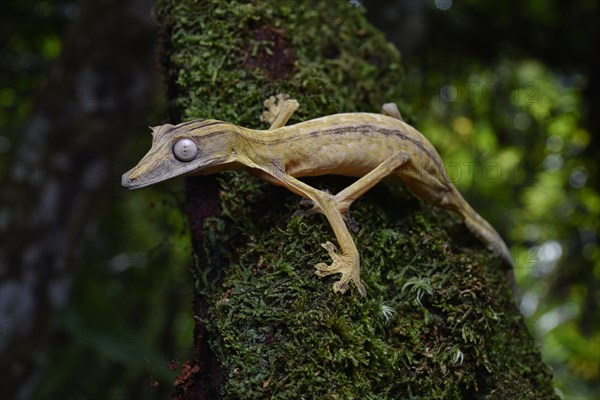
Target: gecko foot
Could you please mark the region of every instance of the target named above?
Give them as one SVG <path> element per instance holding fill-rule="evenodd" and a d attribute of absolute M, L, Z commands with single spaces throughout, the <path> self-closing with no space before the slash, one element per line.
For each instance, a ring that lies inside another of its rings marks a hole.
<path fill-rule="evenodd" d="M 306 199 L 302 199 L 300 202 L 300 206 L 302 207 L 306 207 L 307 206 L 311 208 L 305 209 L 301 208 L 296 210 L 293 214 L 293 216 L 297 216 L 301 218 L 305 218 L 321 212 L 321 209 L 317 206 L 310 200 Z"/>
<path fill-rule="evenodd" d="M 285 108 L 290 108 L 294 110 L 298 109 L 298 103 L 295 99 L 290 99 L 288 94 L 280 93 L 275 96 L 271 96 L 264 101 L 263 104 L 266 109 L 260 116 L 260 120 L 264 122 L 273 123 L 277 117 L 282 111 Z"/>
<path fill-rule="evenodd" d="M 293 216 L 297 216 L 303 218 L 314 215 L 314 214 L 323 213 L 320 207 L 316 205 L 313 201 L 307 198 L 303 198 L 298 202 L 301 208 L 296 210 L 293 214 Z M 324 189 L 323 192 L 330 194 L 330 190 Z"/>
<path fill-rule="evenodd" d="M 354 283 L 362 297 L 366 296 L 366 290 L 360 278 L 360 270 L 359 261 L 357 256 L 351 256 L 338 253 L 336 248 L 331 242 L 327 242 L 320 245 L 327 250 L 333 261 L 330 266 L 324 263 L 320 263 L 315 265 L 316 270 L 315 275 L 322 277 L 334 274 L 341 273 L 342 275 L 341 279 L 333 284 L 333 291 L 336 293 L 346 293 L 350 281 L 354 282 Z"/>

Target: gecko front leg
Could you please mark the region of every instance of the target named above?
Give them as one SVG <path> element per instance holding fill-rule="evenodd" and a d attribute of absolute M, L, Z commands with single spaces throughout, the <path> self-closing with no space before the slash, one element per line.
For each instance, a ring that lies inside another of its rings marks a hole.
<path fill-rule="evenodd" d="M 271 130 L 283 127 L 299 107 L 298 101 L 294 99 L 290 99 L 288 94 L 280 93 L 275 96 L 271 96 L 264 101 L 263 104 L 266 109 L 260 116 L 261 121 L 270 123 L 269 131 Z M 311 207 L 309 210 L 297 210 L 294 214 L 294 216 L 304 217 L 316 213 L 322 213 L 321 208 L 310 198 L 301 194 L 304 198 L 301 200 L 300 204 L 308 203 Z M 343 214 L 344 220 L 351 225 L 350 221 L 347 214 Z M 263 174 L 263 178 L 269 178 Z"/>
<path fill-rule="evenodd" d="M 262 113 L 260 119 L 261 121 L 270 123 L 269 131 L 270 130 L 276 129 L 284 126 L 298 108 L 299 104 L 297 100 L 293 99 L 289 99 L 289 95 L 281 93 L 274 96 L 272 96 L 267 99 L 263 103 L 267 110 Z"/>
<path fill-rule="evenodd" d="M 315 264 L 315 274 L 322 277 L 338 273 L 342 275 L 339 281 L 335 282 L 333 286 L 334 292 L 345 293 L 349 287 L 349 283 L 353 282 L 362 297 L 366 296 L 366 290 L 360 278 L 360 261 L 359 254 L 351 235 L 338 208 L 337 203 L 333 195 L 316 189 L 289 175 L 281 168 L 274 168 L 267 172 L 273 180 L 293 192 L 314 202 L 325 216 L 333 230 L 340 248 L 339 253 L 331 242 L 321 244 L 328 252 L 333 261 L 330 265 L 323 263 Z"/>

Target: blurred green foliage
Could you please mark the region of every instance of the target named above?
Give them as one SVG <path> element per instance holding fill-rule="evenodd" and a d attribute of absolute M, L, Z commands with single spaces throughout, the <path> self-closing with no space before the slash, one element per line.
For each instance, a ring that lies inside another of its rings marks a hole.
<path fill-rule="evenodd" d="M 31 110 L 36 98 L 54 95 L 43 91 L 43 84 L 51 64 L 59 55 L 63 36 L 68 26 L 69 18 L 58 5 L 50 1 L 31 1 L 5 0 L 0 5 L 0 129 L 0 170 L 3 171 L 7 168 L 5 156 L 11 148 L 11 143 Z"/>
<path fill-rule="evenodd" d="M 57 315 L 58 342 L 51 348 L 44 377 L 36 392 L 37 399 L 72 398 L 101 399 L 152 398 L 166 398 L 172 391 L 172 383 L 183 363 L 190 357 L 194 322 L 191 316 L 192 304 L 192 287 L 188 270 L 191 265 L 189 234 L 178 190 L 161 189 L 127 193 L 116 182 L 113 189 L 113 202 L 101 211 L 103 223 L 92 228 L 95 232 L 90 241 L 82 244 L 85 253 L 80 265 L 80 271 L 73 284 L 72 299 L 68 306 Z M 150 138 L 150 134 L 144 140 L 137 141 L 143 149 Z"/>
<path fill-rule="evenodd" d="M 557 392 L 566 398 L 596 398 L 600 393 L 600 333 L 598 305 L 600 298 L 600 250 L 597 239 L 600 217 L 600 196 L 598 190 L 598 161 L 592 156 L 597 150 L 591 146 L 594 133 L 589 131 L 589 97 L 584 96 L 589 80 L 576 68 L 568 69 L 548 66 L 540 59 L 516 54 L 515 45 L 502 47 L 491 62 L 485 56 L 471 53 L 448 56 L 448 47 L 435 48 L 431 45 L 406 61 L 407 76 L 401 108 L 406 119 L 426 135 L 440 152 L 452 179 L 473 206 L 498 229 L 509 242 L 522 295 L 521 310 L 526 317 L 532 333 L 539 341 L 545 359 L 555 372 Z M 433 10 L 438 21 L 446 18 L 446 24 L 436 26 L 438 36 L 444 36 L 443 29 L 466 20 L 469 14 L 487 7 L 478 4 L 458 5 L 445 15 Z M 457 37 L 448 37 L 447 42 L 456 41 Z"/>
<path fill-rule="evenodd" d="M 188 270 L 192 263 L 187 220 L 183 214 L 182 182 L 173 182 L 159 189 L 128 193 L 120 185 L 120 175 L 146 152 L 151 142 L 150 131 L 135 135 L 134 141 L 121 145 L 126 160 L 109 168 L 111 186 L 105 203 L 93 213 L 100 216 L 100 223 L 87 226 L 85 234 L 76 243 L 62 243 L 64 250 L 78 255 L 69 304 L 56 315 L 49 331 L 27 332 L 23 334 L 50 336 L 51 345 L 38 372 L 39 381 L 24 385 L 36 389 L 28 399 L 92 399 L 167 398 L 172 392 L 172 384 L 182 365 L 191 356 L 194 324 L 191 314 L 193 289 Z M 0 5 L 0 180 L 14 168 L 12 156 L 22 130 L 33 107 L 60 103 L 73 82 L 65 82 L 64 92 L 51 92 L 46 89 L 45 83 L 54 62 L 60 59 L 63 41 L 71 23 L 76 22 L 81 4 L 71 1 L 7 0 Z M 157 93 L 156 112 L 147 116 L 147 125 L 154 125 L 165 117 L 161 93 Z"/>

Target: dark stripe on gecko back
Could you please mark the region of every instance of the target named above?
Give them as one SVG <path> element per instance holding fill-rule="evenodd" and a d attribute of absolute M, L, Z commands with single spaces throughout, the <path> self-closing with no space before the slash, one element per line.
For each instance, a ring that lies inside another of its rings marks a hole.
<path fill-rule="evenodd" d="M 375 136 L 379 134 L 382 134 L 386 136 L 396 136 L 411 143 L 422 151 L 427 154 L 429 158 L 436 166 L 441 176 L 445 176 L 445 169 L 441 163 L 437 154 L 434 154 L 420 142 L 399 129 L 385 129 L 368 124 L 366 125 L 356 125 L 339 128 L 335 128 L 308 132 L 307 135 L 314 138 L 321 137 L 328 135 L 342 135 L 348 133 L 355 132 L 367 136 Z M 279 144 L 285 142 L 295 141 L 304 139 L 301 135 L 292 137 L 284 138 L 267 141 L 256 140 L 256 138 L 251 138 L 250 140 L 267 144 Z"/>
<path fill-rule="evenodd" d="M 438 169 L 438 171 L 443 177 L 445 174 L 445 168 L 441 163 L 439 157 L 433 153 L 419 141 L 411 137 L 404 132 L 400 130 L 392 129 L 387 129 L 377 128 L 377 133 L 387 136 L 393 135 L 399 137 L 403 140 L 409 141 L 415 146 L 428 155 L 429 159 L 435 164 Z M 364 129 L 358 131 L 362 134 L 367 134 L 371 132 L 370 130 L 366 130 Z"/>

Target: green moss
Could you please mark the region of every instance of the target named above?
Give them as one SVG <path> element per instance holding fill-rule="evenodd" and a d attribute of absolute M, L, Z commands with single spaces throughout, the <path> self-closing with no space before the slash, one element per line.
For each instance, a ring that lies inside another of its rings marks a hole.
<path fill-rule="evenodd" d="M 170 52 L 165 53 L 166 60 L 175 70 L 170 71 L 177 87 L 171 92 L 172 104 L 183 119 L 215 117 L 250 127 L 266 127 L 257 118 L 263 110 L 262 101 L 272 94 L 284 92 L 301 101 L 301 107 L 292 122 L 342 111 L 367 110 L 378 111 L 382 102 L 396 100 L 400 97 L 401 72 L 399 54 L 393 46 L 385 41 L 382 35 L 367 23 L 361 10 L 346 2 L 334 5 L 322 2 L 261 1 L 254 4 L 225 3 L 220 1 L 190 1 L 174 2 L 162 0 L 156 9 L 157 16 L 170 31 Z M 286 52 L 273 46 L 274 43 L 286 46 Z"/>
<path fill-rule="evenodd" d="M 259 187 L 245 208 L 234 204 L 240 200 L 231 195 L 241 189 L 242 197 L 252 197 L 244 190 L 247 177 L 239 172 L 222 178 L 224 203 L 232 203 L 228 217 L 237 222 L 245 239 L 228 268 L 222 284 L 214 293 L 207 323 L 212 334 L 211 347 L 217 351 L 226 373 L 222 387 L 224 398 L 298 398 L 309 393 L 312 398 L 338 399 L 355 398 L 432 398 L 512 398 L 527 399 L 552 398 L 551 378 L 513 305 L 499 263 L 472 241 L 463 227 L 450 221 L 459 239 L 451 240 L 446 230 L 440 228 L 440 219 L 452 220 L 422 204 L 406 191 L 378 188 L 353 205 L 353 216 L 361 226 L 355 236 L 362 257 L 363 275 L 368 291 L 367 299 L 360 299 L 355 289 L 341 297 L 330 290 L 335 277 L 321 279 L 313 275 L 313 265 L 320 261 L 329 262 L 319 244 L 334 237 L 322 216 L 306 219 L 290 218 L 298 199 L 281 188 Z M 345 180 L 315 179 L 317 185 L 340 190 Z M 275 197 L 266 216 L 258 203 Z"/>
<path fill-rule="evenodd" d="M 196 270 L 197 296 L 207 308 L 201 314 L 206 339 L 218 362 L 220 396 L 226 399 L 278 398 L 283 399 L 498 398 L 533 399 L 554 398 L 550 375 L 512 302 L 499 263 L 477 243 L 454 217 L 421 203 L 401 186 L 379 185 L 353 205 L 352 214 L 361 228 L 353 235 L 361 255 L 362 273 L 369 295 L 361 300 L 354 287 L 345 295 L 335 295 L 330 288 L 337 277 L 317 278 L 312 265 L 330 260 L 319 244 L 335 238 L 323 216 L 306 219 L 291 217 L 300 199 L 285 190 L 257 181 L 244 172 L 232 172 L 219 175 L 221 214 L 204 220 L 203 247 Z M 401 70 L 399 54 L 366 21 L 362 10 L 344 2 L 262 2 L 250 4 L 161 0 L 156 10 L 167 43 L 163 61 L 168 70 L 169 91 L 175 115 L 183 119 L 213 117 L 251 127 L 265 127 L 258 121 L 264 97 L 284 91 L 300 101 L 301 109 L 291 122 L 342 111 L 376 111 L 382 103 L 399 99 Z M 310 179 L 311 184 L 337 192 L 352 181 L 341 178 Z M 212 285 L 207 271 L 216 270 L 225 265 L 220 279 Z"/>

